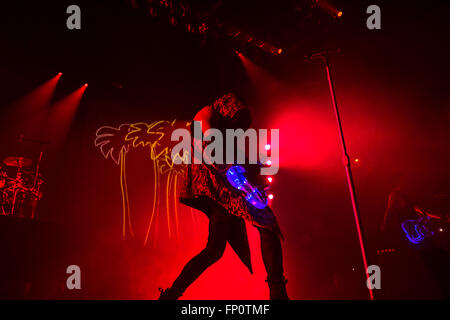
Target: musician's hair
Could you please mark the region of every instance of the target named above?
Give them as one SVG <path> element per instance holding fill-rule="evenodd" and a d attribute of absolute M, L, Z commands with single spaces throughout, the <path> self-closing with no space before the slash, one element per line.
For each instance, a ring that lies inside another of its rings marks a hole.
<path fill-rule="evenodd" d="M 246 130 L 250 127 L 251 123 L 251 116 L 249 111 L 243 99 L 234 93 L 230 93 L 223 96 L 216 100 L 212 106 L 214 112 L 213 121 L 213 126 L 220 129 L 235 129 L 240 128 Z"/>

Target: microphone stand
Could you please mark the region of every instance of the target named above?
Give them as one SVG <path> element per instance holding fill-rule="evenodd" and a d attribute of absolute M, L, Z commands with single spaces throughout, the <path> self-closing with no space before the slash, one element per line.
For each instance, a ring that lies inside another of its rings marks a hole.
<path fill-rule="evenodd" d="M 335 50 L 326 50 L 309 54 L 305 57 L 305 61 L 309 61 L 320 58 L 324 61 L 329 87 L 331 97 L 333 105 L 336 120 L 338 128 L 341 147 L 343 164 L 345 168 L 346 172 L 348 187 L 352 203 L 354 218 L 356 226 L 363 263 L 365 270 L 364 269 L 367 281 L 367 285 L 369 292 L 370 300 L 374 300 L 374 296 L 372 288 L 370 288 L 369 283 L 368 264 L 365 246 L 365 240 L 357 201 L 355 187 L 351 167 L 351 163 L 348 155 L 344 137 L 343 130 L 336 98 L 334 86 L 331 75 L 328 57 L 330 52 L 341 52 L 337 49 Z"/>

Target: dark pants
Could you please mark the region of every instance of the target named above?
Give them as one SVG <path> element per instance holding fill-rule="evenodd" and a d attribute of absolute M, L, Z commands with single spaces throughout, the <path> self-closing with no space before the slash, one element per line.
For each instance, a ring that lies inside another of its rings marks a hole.
<path fill-rule="evenodd" d="M 230 216 L 220 208 L 216 207 L 210 210 L 209 232 L 207 246 L 187 263 L 178 277 L 174 282 L 171 289 L 181 294 L 210 266 L 219 260 L 222 256 L 225 250 L 230 227 L 229 220 Z M 269 281 L 284 281 L 281 243 L 278 235 L 270 230 L 262 228 L 258 228 L 260 235 L 262 256 L 264 265 L 266 269 Z M 238 219 L 237 217 L 232 217 Z"/>

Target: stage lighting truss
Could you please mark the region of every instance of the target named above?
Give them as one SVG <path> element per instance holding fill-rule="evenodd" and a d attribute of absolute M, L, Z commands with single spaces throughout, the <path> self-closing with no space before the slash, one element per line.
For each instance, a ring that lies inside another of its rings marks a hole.
<path fill-rule="evenodd" d="M 308 0 L 307 2 L 310 9 L 317 9 L 322 11 L 334 19 L 340 18 L 343 16 L 343 12 L 340 10 L 328 0 Z"/>
<path fill-rule="evenodd" d="M 217 10 L 222 4 L 218 1 L 210 6 L 201 8 L 197 7 L 195 8 L 188 3 L 183 1 L 167 0 L 134 0 L 130 2 L 134 8 L 144 8 L 153 17 L 160 17 L 168 20 L 172 26 L 183 26 L 185 30 L 192 33 L 205 34 L 211 34 L 218 37 L 227 38 L 236 42 L 241 46 L 249 45 L 260 49 L 273 55 L 280 55 L 283 51 L 282 49 L 256 38 L 250 34 L 223 21 L 217 18 L 215 14 Z"/>

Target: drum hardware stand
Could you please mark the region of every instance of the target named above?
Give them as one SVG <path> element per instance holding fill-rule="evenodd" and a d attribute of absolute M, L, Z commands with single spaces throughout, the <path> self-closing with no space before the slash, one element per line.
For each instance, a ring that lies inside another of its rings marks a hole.
<path fill-rule="evenodd" d="M 39 193 L 40 185 L 41 184 L 37 185 L 40 167 L 40 165 L 42 158 L 43 154 L 43 150 L 41 149 L 37 164 L 36 165 L 36 171 L 34 180 L 32 188 L 34 190 L 36 190 L 36 192 L 35 196 L 39 198 Z M 34 205 L 31 213 L 31 219 L 34 219 L 36 207 Z"/>
<path fill-rule="evenodd" d="M 18 188 L 15 188 L 14 190 L 13 203 L 12 201 L 11 215 L 13 215 L 15 210 L 15 205 L 17 197 Z"/>
<path fill-rule="evenodd" d="M 38 184 L 39 173 L 40 169 L 40 165 L 42 160 L 43 154 L 43 150 L 44 146 L 48 144 L 50 142 L 46 141 L 27 138 L 26 137 L 25 139 L 23 134 L 21 134 L 19 138 L 19 142 L 21 143 L 24 141 L 32 143 L 39 144 L 41 147 L 40 152 L 36 166 L 36 171 L 34 179 L 31 190 L 35 190 L 36 194 L 34 196 L 39 197 L 40 184 Z M 31 217 L 33 220 L 34 218 L 36 208 L 34 205 L 32 210 Z"/>
<path fill-rule="evenodd" d="M 357 202 L 355 187 L 351 167 L 351 163 L 348 155 L 344 137 L 343 130 L 336 98 L 334 86 L 331 75 L 328 57 L 330 53 L 336 52 L 340 52 L 339 48 L 334 50 L 326 50 L 312 53 L 306 56 L 305 57 L 305 61 L 310 61 L 314 59 L 322 59 L 324 62 L 331 96 L 336 120 L 338 128 L 342 154 L 343 164 L 346 170 L 347 179 L 349 192 L 350 194 L 355 222 L 358 235 L 362 259 L 365 270 L 364 271 L 366 276 L 370 299 L 374 301 L 374 295 L 372 290 L 369 286 L 368 264 L 365 246 L 365 240 L 362 227 L 358 203 Z"/>

